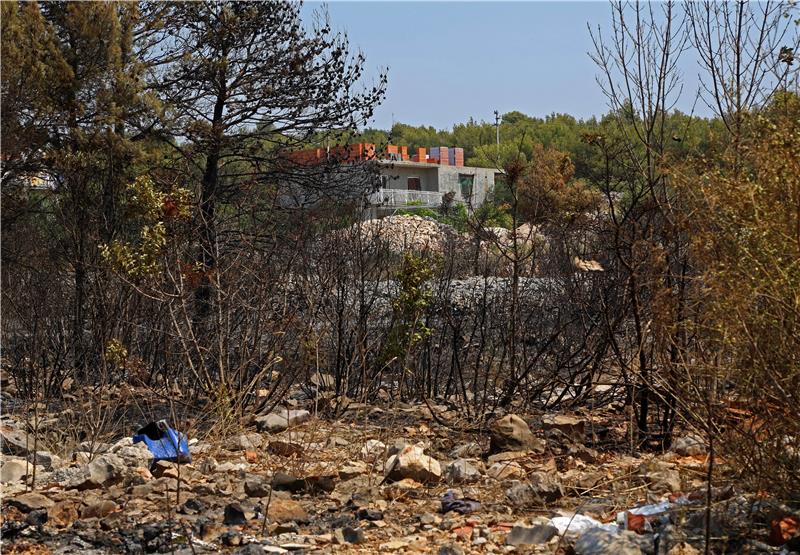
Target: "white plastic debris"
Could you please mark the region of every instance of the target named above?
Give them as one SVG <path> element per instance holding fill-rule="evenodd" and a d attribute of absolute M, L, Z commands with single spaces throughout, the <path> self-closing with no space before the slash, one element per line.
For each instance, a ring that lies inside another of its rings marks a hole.
<path fill-rule="evenodd" d="M 654 517 L 646 520 L 645 529 L 649 531 L 651 528 L 650 521 L 660 521 L 665 524 L 669 518 L 669 511 L 681 505 L 686 505 L 692 503 L 685 497 L 681 497 L 674 502 L 664 501 L 659 503 L 641 506 L 617 513 L 616 520 L 617 524 L 624 530 L 629 529 L 628 519 L 628 515 L 636 515 L 648 517 Z"/>
<path fill-rule="evenodd" d="M 559 534 L 563 535 L 568 531 L 571 533 L 580 533 L 592 528 L 600 528 L 615 534 L 620 530 L 617 524 L 611 523 L 605 524 L 593 518 L 584 515 L 574 514 L 576 515 L 553 517 L 551 520 L 552 525 L 557 529 Z"/>

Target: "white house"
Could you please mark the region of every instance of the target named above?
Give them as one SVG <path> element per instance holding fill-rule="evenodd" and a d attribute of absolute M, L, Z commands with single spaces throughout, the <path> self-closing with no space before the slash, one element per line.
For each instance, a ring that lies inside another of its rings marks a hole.
<path fill-rule="evenodd" d="M 408 206 L 417 206 L 436 207 L 441 205 L 443 197 L 446 193 L 454 193 L 453 202 L 462 203 L 473 209 L 481 205 L 494 188 L 497 170 L 485 168 L 445 165 L 433 163 L 402 160 L 380 160 L 381 186 L 379 190 L 370 196 L 370 200 L 376 207 L 393 208 Z"/>

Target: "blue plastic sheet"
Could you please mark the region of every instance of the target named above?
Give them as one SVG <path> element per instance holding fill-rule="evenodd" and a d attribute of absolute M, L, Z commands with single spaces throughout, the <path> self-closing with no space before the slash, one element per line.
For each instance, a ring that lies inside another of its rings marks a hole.
<path fill-rule="evenodd" d="M 154 457 L 153 463 L 160 461 L 187 463 L 191 462 L 191 457 L 188 446 L 188 440 L 185 434 L 180 433 L 170 427 L 163 419 L 157 422 L 151 422 L 136 432 L 133 438 L 133 443 L 144 442 Z"/>

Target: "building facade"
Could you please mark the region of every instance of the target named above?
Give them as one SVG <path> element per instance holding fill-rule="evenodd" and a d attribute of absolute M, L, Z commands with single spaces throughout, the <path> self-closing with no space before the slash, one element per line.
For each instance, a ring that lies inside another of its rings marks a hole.
<path fill-rule="evenodd" d="M 446 193 L 453 193 L 452 202 L 465 204 L 470 211 L 480 206 L 494 190 L 496 170 L 484 168 L 445 165 L 425 162 L 380 160 L 381 188 L 370 196 L 370 202 L 380 209 L 395 209 L 410 206 L 439 207 Z"/>
<path fill-rule="evenodd" d="M 341 162 L 377 161 L 380 175 L 380 184 L 376 191 L 368 196 L 367 210 L 369 217 L 383 216 L 406 207 L 439 207 L 448 194 L 452 203 L 465 205 L 470 212 L 480 206 L 494 190 L 496 176 L 502 173 L 495 169 L 464 166 L 464 149 L 451 147 L 416 148 L 410 156 L 406 146 L 388 145 L 383 153 L 378 153 L 374 144 L 362 143 L 325 149 L 312 149 L 291 153 L 291 160 L 303 165 L 311 165 L 333 159 Z"/>

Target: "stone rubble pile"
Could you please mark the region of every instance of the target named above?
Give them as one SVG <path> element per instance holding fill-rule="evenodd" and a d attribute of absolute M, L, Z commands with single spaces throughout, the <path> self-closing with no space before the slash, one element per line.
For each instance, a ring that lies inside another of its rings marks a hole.
<path fill-rule="evenodd" d="M 354 224 L 364 237 L 372 241 L 384 242 L 392 253 L 401 254 L 408 251 L 442 253 L 448 248 L 459 248 L 465 241 L 461 234 L 452 227 L 429 218 L 413 215 L 395 215 Z"/>
<path fill-rule="evenodd" d="M 442 254 L 449 248 L 464 251 L 468 249 L 474 250 L 477 242 L 482 257 L 496 261 L 502 260 L 501 253 L 512 248 L 515 240 L 519 249 L 524 252 L 536 248 L 541 250 L 547 248 L 548 242 L 546 236 L 535 226 L 523 223 L 515 230 L 498 227 L 481 228 L 477 233 L 477 240 L 475 232 L 461 233 L 454 228 L 428 217 L 413 215 L 395 215 L 377 219 L 373 219 L 353 225 L 353 229 L 363 237 L 376 242 L 385 242 L 391 253 L 400 254 L 410 251 L 415 252 L 428 252 Z"/>

